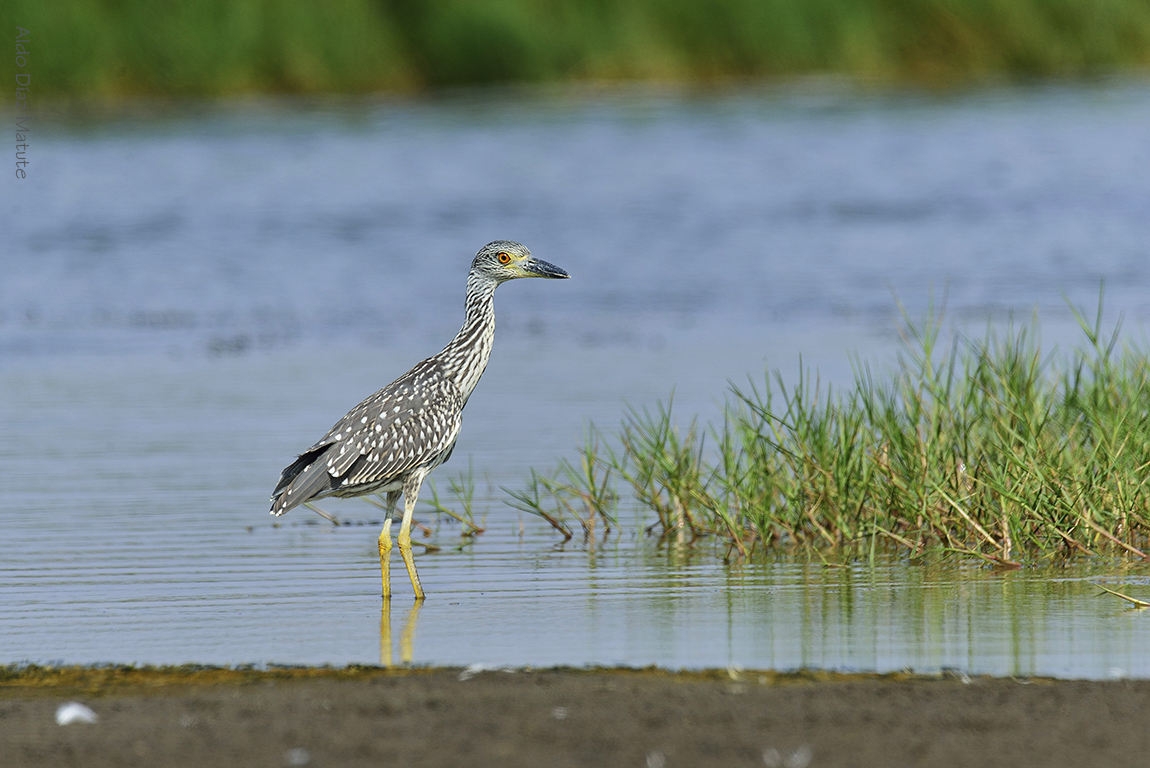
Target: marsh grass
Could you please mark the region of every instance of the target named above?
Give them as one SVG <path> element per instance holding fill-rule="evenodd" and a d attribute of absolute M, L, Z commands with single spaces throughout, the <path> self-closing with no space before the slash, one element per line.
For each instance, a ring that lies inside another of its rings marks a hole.
<path fill-rule="evenodd" d="M 590 427 L 579 453 L 578 464 L 562 458 L 556 471 L 550 476 L 544 476 L 531 469 L 530 479 L 523 489 L 503 488 L 510 498 L 507 503 L 520 511 L 535 515 L 545 520 L 562 535 L 565 542 L 574 536 L 573 519 L 580 528 L 585 541 L 593 545 L 600 538 L 605 538 L 618 523 L 613 511 L 617 505 L 612 475 L 616 461 L 603 459 L 605 446 L 602 436 L 594 427 Z"/>
<path fill-rule="evenodd" d="M 1150 608 L 1150 602 L 1144 601 L 1121 592 L 1111 589 L 1095 582 L 1095 586 L 1104 592 L 1115 596 L 1129 603 L 1135 608 L 1139 610 Z"/>
<path fill-rule="evenodd" d="M 694 421 L 679 429 L 669 405 L 650 410 L 629 409 L 610 445 L 596 429 L 580 453 L 586 469 L 574 473 L 569 466 L 547 477 L 536 473 L 510 504 L 559 521 L 572 509 L 563 499 L 598 499 L 596 514 L 607 515 L 616 496 L 611 484 L 616 478 L 635 501 L 655 518 L 648 531 L 663 541 L 720 543 L 732 559 L 792 548 L 852 552 L 865 556 L 893 549 L 917 558 L 928 553 L 954 553 L 1010 568 L 1035 560 L 1108 553 L 1144 559 L 1150 536 L 1150 361 L 1142 348 L 1119 345 L 1119 328 L 1103 333 L 1101 296 L 1094 319 L 1074 310 L 1086 342 L 1081 350 L 1043 354 L 1036 320 L 976 339 L 958 338 L 941 348 L 941 312 L 915 324 L 904 315 L 904 344 L 892 370 L 881 376 L 856 359 L 853 388 L 838 393 L 804 372 L 792 386 L 777 372 L 730 390 L 721 424 L 703 430 Z"/>
<path fill-rule="evenodd" d="M 476 524 L 474 510 L 475 482 L 473 465 L 469 463 L 467 472 L 456 475 L 448 480 L 448 491 L 454 503 L 451 507 L 441 499 L 433 479 L 427 480 L 431 495 L 430 499 L 422 498 L 421 503 L 436 513 L 445 514 L 460 523 L 462 527 L 461 536 L 465 539 L 470 539 L 485 532 L 484 521 Z"/>
<path fill-rule="evenodd" d="M 328 0 L 190 0 L 184 3 L 10 0 L 5 19 L 33 33 L 33 91 L 39 95 L 218 94 L 261 92 L 360 92 L 475 83 L 629 79 L 698 80 L 832 72 L 875 78 L 949 82 L 991 75 L 1033 76 L 1086 74 L 1150 65 L 1150 5 L 1141 0 L 714 0 L 703 4 L 692 0 Z"/>

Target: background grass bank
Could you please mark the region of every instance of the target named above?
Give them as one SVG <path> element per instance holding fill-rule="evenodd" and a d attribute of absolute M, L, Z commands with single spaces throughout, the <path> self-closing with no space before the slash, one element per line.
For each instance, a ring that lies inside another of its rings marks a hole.
<path fill-rule="evenodd" d="M 1145 0 L 715 0 L 706 4 L 684 0 L 359 0 L 194 0 L 180 4 L 157 4 L 136 0 L 62 0 L 53 3 L 12 0 L 3 14 L 8 30 L 18 26 L 32 31 L 36 95 L 225 94 L 252 92 L 356 92 L 491 82 L 637 79 L 692 80 L 835 72 L 868 78 L 952 82 L 988 76 L 1077 75 L 1150 65 L 1150 3 Z"/>

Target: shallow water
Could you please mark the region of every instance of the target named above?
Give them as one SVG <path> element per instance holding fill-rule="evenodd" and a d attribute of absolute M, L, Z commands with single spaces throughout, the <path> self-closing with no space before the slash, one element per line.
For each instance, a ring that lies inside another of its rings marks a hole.
<path fill-rule="evenodd" d="M 496 354 L 469 407 L 453 461 L 436 473 L 441 493 L 450 477 L 473 467 L 489 532 L 458 552 L 458 529 L 422 513 L 442 551 L 417 558 L 430 599 L 410 622 L 403 569 L 392 565 L 398 592 L 389 624 L 397 662 L 408 625 L 414 663 L 579 664 L 936 670 L 1091 677 L 1145 675 L 1146 619 L 1090 586 L 1091 579 L 1143 589 L 1150 571 L 1109 563 L 1001 574 L 964 564 L 828 567 L 784 560 L 729 568 L 707 552 L 684 558 L 630 538 L 559 550 L 547 529 L 502 503 L 499 487 L 518 485 L 531 465 L 547 469 L 577 443 L 586 420 L 614 424 L 627 403 L 646 406 L 673 393 L 677 413 L 712 418 L 728 381 L 760 374 L 766 362 L 792 376 L 801 358 L 832 382 L 850 382 L 850 354 L 888 362 L 898 343 L 894 290 L 915 314 L 944 293 L 959 333 L 1040 310 L 1047 340 L 1072 344 L 1074 329 L 1062 297 L 1090 306 L 1106 278 L 1108 315 L 1138 339 L 1150 308 L 1149 87 L 1127 83 L 997 90 L 945 96 L 850 92 L 810 82 L 789 88 L 698 97 L 637 91 L 611 94 L 473 92 L 433 101 L 283 101 L 138 109 L 82 119 L 42 116 L 32 176 L 0 211 L 6 241 L 0 254 L 0 606 L 0 662 L 336 663 L 380 661 L 381 606 L 374 548 L 379 512 L 360 501 L 323 504 L 351 525 L 336 528 L 299 509 L 274 526 L 265 501 L 282 467 L 357 401 L 443 345 L 460 324 L 464 272 L 471 252 L 497 236 L 518 239 L 574 275 L 569 282 L 522 281 L 499 289 Z"/>

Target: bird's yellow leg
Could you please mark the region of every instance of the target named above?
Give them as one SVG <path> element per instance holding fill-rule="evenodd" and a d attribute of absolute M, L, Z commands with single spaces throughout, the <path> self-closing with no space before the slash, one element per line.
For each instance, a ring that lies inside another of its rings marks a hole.
<path fill-rule="evenodd" d="M 416 600 L 423 600 L 425 596 L 417 573 L 411 548 L 411 540 L 408 522 L 405 515 L 405 519 L 401 527 L 397 542 L 399 548 L 400 554 L 403 559 L 413 586 Z"/>
<path fill-rule="evenodd" d="M 380 558 L 382 583 L 382 593 L 385 603 L 391 594 L 390 583 L 390 569 L 389 556 L 392 545 L 390 531 L 396 506 L 400 495 L 400 491 L 389 491 L 386 497 L 386 518 L 378 542 Z"/>
<path fill-rule="evenodd" d="M 389 516 L 385 521 L 379 537 L 378 544 L 380 559 L 382 583 L 383 597 L 385 601 L 389 599 L 391 594 L 390 583 L 390 576 L 389 557 L 392 546 L 390 531 L 392 520 Z"/>
<path fill-rule="evenodd" d="M 410 531 L 414 510 L 423 478 L 427 474 L 416 469 L 404 484 L 403 493 L 405 510 L 397 540 L 398 547 L 405 564 L 414 589 L 416 600 L 423 600 L 425 596 L 418 577 L 411 548 L 411 540 Z"/>

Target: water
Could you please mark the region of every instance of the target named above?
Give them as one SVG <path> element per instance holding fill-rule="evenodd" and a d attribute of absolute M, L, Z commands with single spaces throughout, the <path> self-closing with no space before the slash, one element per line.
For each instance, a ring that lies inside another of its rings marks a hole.
<path fill-rule="evenodd" d="M 610 426 L 628 404 L 649 405 L 673 393 L 676 413 L 714 418 L 728 380 L 809 364 L 827 380 L 849 382 L 851 352 L 882 365 L 898 346 L 894 291 L 914 315 L 943 295 L 956 333 L 1040 312 L 1047 342 L 1075 343 L 1065 299 L 1092 306 L 1105 279 L 1108 314 L 1138 340 L 1150 311 L 1149 87 L 1121 82 L 948 94 L 857 93 L 816 82 L 703 96 L 635 90 L 611 93 L 476 91 L 433 100 L 256 101 L 224 105 L 135 105 L 99 115 L 39 115 L 30 180 L 4 183 L 0 293 L 0 662 L 377 663 L 391 655 L 430 664 L 635 664 L 983 672 L 1077 677 L 1146 676 L 1147 618 L 1098 593 L 1091 580 L 1145 589 L 1145 566 L 1096 563 L 997 574 L 969 564 L 829 567 L 785 560 L 729 568 L 710 553 L 668 554 L 628 533 L 595 546 L 567 544 L 503 503 L 500 489 L 572 452 L 587 419 Z M 403 568 L 393 565 L 399 597 L 383 617 L 373 556 L 380 513 L 359 500 L 324 504 L 346 527 L 297 509 L 275 526 L 265 502 L 281 468 L 361 398 L 442 346 L 460 325 L 465 267 L 477 247 L 494 238 L 515 238 L 574 274 L 569 282 L 520 281 L 499 289 L 496 354 L 469 407 L 453 461 L 437 472 L 438 488 L 471 464 L 487 532 L 461 550 L 457 525 L 421 513 L 441 551 L 417 558 L 429 601 L 410 616 Z"/>

